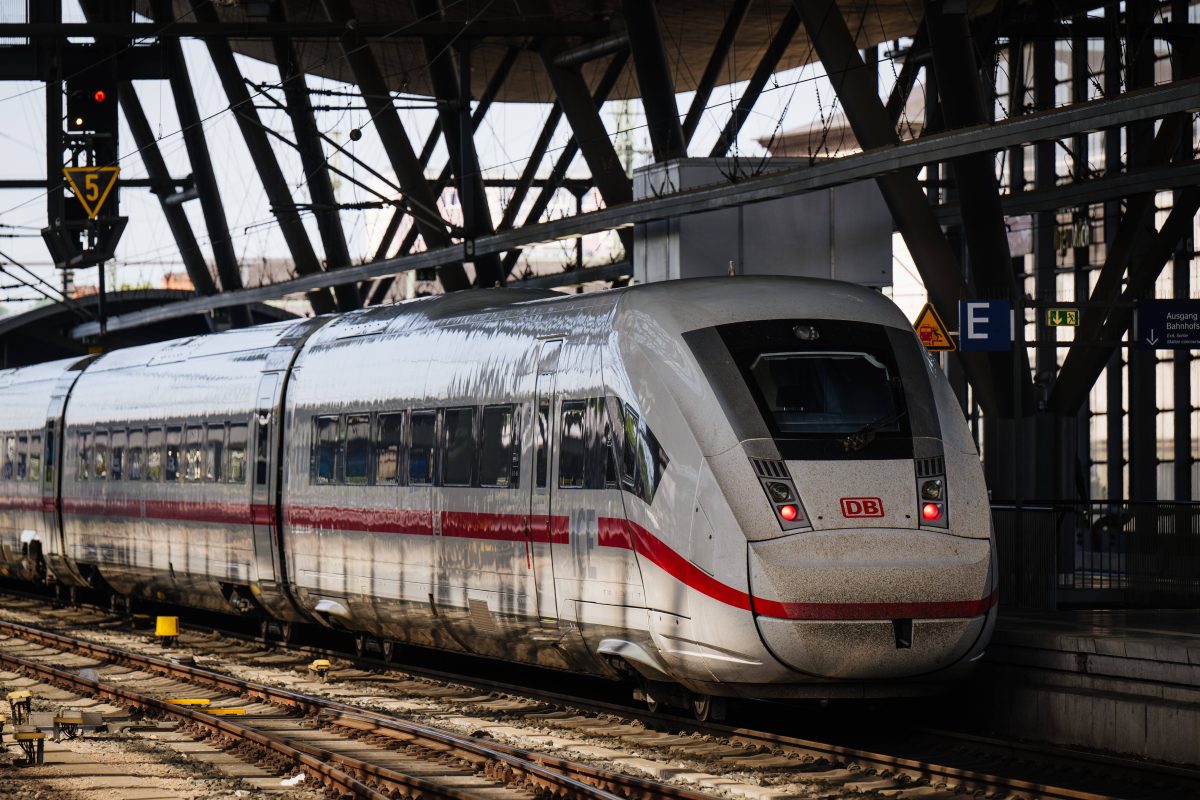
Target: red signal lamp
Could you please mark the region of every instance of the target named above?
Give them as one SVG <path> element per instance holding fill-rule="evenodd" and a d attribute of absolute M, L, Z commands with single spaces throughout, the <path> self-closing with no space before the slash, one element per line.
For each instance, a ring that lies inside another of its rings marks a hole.
<path fill-rule="evenodd" d="M 940 520 L 942 516 L 942 510 L 941 506 L 935 503 L 925 503 L 922 507 L 921 512 L 923 520 L 932 522 Z"/>
<path fill-rule="evenodd" d="M 794 505 L 789 504 L 779 507 L 779 514 L 784 520 L 790 522 L 795 520 L 798 515 L 798 508 Z"/>
<path fill-rule="evenodd" d="M 101 104 L 106 101 L 108 96 L 106 91 L 102 89 L 97 89 L 92 93 L 92 98 L 97 104 Z"/>

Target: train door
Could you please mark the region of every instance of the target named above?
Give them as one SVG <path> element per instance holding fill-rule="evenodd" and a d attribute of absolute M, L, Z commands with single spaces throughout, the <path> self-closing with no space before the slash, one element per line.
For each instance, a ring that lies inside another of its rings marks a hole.
<path fill-rule="evenodd" d="M 558 620 L 552 555 L 554 538 L 552 481 L 550 477 L 554 436 L 554 404 L 558 361 L 562 346 L 562 339 L 539 342 L 537 355 L 538 365 L 535 381 L 531 427 L 534 439 L 534 461 L 530 486 L 530 515 L 528 529 L 530 566 L 533 571 L 538 618 L 547 622 Z"/>
<path fill-rule="evenodd" d="M 42 440 L 43 452 L 41 487 L 43 521 L 42 526 L 48 543 L 43 552 L 50 570 L 60 583 L 86 587 L 90 584 L 76 564 L 68 546 L 61 505 L 63 481 L 63 461 L 66 454 L 64 416 L 69 394 L 82 371 L 95 358 L 90 356 L 78 362 L 59 380 L 52 393 Z"/>
<path fill-rule="evenodd" d="M 42 514 L 41 530 L 46 541 L 45 550 L 42 554 L 54 576 L 64 583 L 71 582 L 67 565 L 65 538 L 63 534 L 61 512 L 58 501 L 58 460 L 57 446 L 61 424 L 58 416 L 47 419 L 40 441 L 40 507 Z"/>
<path fill-rule="evenodd" d="M 278 439 L 277 428 L 279 424 L 277 402 L 280 379 L 280 373 L 263 374 L 260 381 L 251 433 L 254 441 L 254 466 L 252 475 L 251 510 L 255 572 L 258 587 L 264 595 L 276 595 L 281 578 L 277 569 L 279 523 L 276 500 L 279 470 L 271 468 L 279 453 L 275 443 Z"/>

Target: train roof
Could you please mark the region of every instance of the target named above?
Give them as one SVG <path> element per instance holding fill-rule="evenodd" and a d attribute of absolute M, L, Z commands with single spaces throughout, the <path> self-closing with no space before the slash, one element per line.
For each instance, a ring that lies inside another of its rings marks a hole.
<path fill-rule="evenodd" d="M 739 276 L 735 277 L 700 278 L 639 285 L 585 294 L 565 294 L 547 290 L 492 288 L 412 299 L 387 306 L 364 309 L 335 317 L 317 336 L 323 340 L 371 333 L 466 322 L 480 316 L 502 316 L 540 310 L 558 313 L 584 307 L 615 306 L 618 313 L 635 310 L 676 317 L 681 331 L 759 316 L 826 319 L 867 319 L 894 327 L 910 329 L 909 322 L 892 302 L 876 290 L 839 281 L 785 276 Z"/>
<path fill-rule="evenodd" d="M 912 331 L 910 323 L 895 304 L 877 290 L 849 283 L 824 279 L 783 276 L 738 276 L 732 277 L 702 278 L 647 284 L 619 291 L 624 293 L 619 302 L 617 314 L 646 313 L 654 317 L 659 326 L 674 333 L 753 319 L 842 319 L 866 321 Z"/>
<path fill-rule="evenodd" d="M 76 356 L 22 367 L 0 370 L 0 389 L 13 386 L 51 381 L 55 381 L 62 374 L 78 368 L 84 363 L 90 360 L 92 356 Z"/>
<path fill-rule="evenodd" d="M 492 288 L 425 297 L 333 316 L 314 337 L 313 343 L 388 331 L 395 333 L 429 327 L 469 323 L 483 317 L 493 319 L 532 312 L 563 313 L 587 308 L 591 311 L 613 309 L 616 315 L 649 314 L 664 329 L 677 333 L 737 321 L 772 318 L 821 319 L 863 319 L 897 328 L 911 329 L 908 320 L 890 300 L 874 289 L 837 281 L 785 276 L 739 276 L 691 279 L 640 285 L 578 295 L 568 295 L 548 290 L 512 288 Z M 312 325 L 311 319 L 285 321 L 122 349 L 104 354 L 88 370 L 105 371 L 232 353 L 245 353 L 284 345 Z M 71 358 L 18 369 L 0 370 L 0 386 L 51 378 L 81 362 L 81 358 Z"/>

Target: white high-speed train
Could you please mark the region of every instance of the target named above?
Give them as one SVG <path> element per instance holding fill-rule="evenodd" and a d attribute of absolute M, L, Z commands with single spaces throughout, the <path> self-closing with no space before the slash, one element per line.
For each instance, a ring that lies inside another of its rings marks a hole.
<path fill-rule="evenodd" d="M 951 390 L 894 304 L 872 290 L 829 281 L 763 277 L 680 281 L 574 296 L 519 290 L 482 290 L 121 350 L 98 357 L 1 372 L 0 572 L 27 579 L 110 588 L 119 595 L 256 616 L 273 624 L 309 621 L 353 631 L 364 641 L 411 643 L 590 673 L 639 677 L 651 702 L 687 693 L 703 715 L 713 697 L 862 697 L 924 693 L 962 675 L 983 652 L 995 620 L 997 582 L 988 498 L 975 448 Z"/>

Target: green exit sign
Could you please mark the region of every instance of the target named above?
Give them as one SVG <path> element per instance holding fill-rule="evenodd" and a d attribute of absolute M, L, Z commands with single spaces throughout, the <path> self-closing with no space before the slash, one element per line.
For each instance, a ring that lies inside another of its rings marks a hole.
<path fill-rule="evenodd" d="M 1080 314 L 1079 309 L 1069 308 L 1053 308 L 1047 310 L 1047 324 L 1052 327 L 1074 327 L 1080 325 Z"/>

